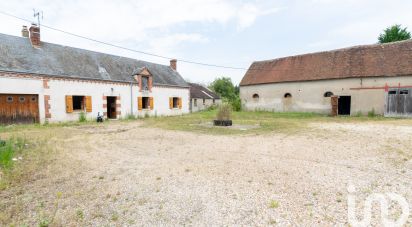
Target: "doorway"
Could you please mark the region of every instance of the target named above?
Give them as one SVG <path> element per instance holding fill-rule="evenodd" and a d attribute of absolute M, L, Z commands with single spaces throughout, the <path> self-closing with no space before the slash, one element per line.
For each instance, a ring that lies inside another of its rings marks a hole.
<path fill-rule="evenodd" d="M 351 96 L 339 96 L 338 103 L 338 115 L 350 115 L 351 111 Z"/>
<path fill-rule="evenodd" d="M 117 119 L 117 115 L 116 102 L 116 97 L 109 97 L 108 95 L 107 100 L 107 115 L 108 119 Z"/>

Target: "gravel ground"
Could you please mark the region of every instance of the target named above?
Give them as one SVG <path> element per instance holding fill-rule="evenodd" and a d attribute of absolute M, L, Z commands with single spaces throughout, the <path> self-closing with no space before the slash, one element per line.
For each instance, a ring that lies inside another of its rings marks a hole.
<path fill-rule="evenodd" d="M 82 126 L 61 128 L 65 131 L 64 136 L 56 135 L 52 138 L 60 151 L 55 161 L 35 174 L 30 181 L 19 187 L 0 192 L 0 197 L 5 208 L 3 215 L 13 214 L 12 222 L 33 226 L 47 219 L 54 226 L 72 226 L 197 225 L 243 225 L 248 226 L 283 225 L 315 226 L 348 225 L 347 212 L 347 186 L 352 183 L 356 188 L 358 200 L 363 200 L 371 193 L 393 192 L 404 196 L 412 208 L 412 126 L 401 126 L 377 123 L 339 124 L 331 123 L 313 124 L 303 133 L 291 135 L 283 134 L 217 136 L 142 127 L 139 122 L 117 122 L 98 126 Z M 392 217 L 399 217 L 399 207 L 393 206 L 391 210 Z M 373 224 L 379 224 L 376 209 Z M 412 214 L 409 219 L 409 226 L 412 222 Z"/>

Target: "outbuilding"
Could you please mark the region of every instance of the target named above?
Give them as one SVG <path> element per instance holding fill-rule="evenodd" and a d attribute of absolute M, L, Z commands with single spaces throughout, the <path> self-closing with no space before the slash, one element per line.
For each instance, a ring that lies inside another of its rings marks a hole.
<path fill-rule="evenodd" d="M 392 43 L 359 46 L 323 52 L 307 54 L 271 60 L 254 62 L 250 67 L 240 84 L 240 95 L 243 108 L 247 110 L 262 110 L 280 112 L 312 112 L 335 115 L 353 115 L 373 113 L 388 116 L 412 116 L 412 40 Z"/>

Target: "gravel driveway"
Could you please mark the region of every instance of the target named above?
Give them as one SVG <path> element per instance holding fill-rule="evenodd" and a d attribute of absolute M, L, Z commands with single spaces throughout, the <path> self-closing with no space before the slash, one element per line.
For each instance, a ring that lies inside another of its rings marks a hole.
<path fill-rule="evenodd" d="M 350 183 L 357 189 L 357 197 L 360 201 L 373 192 L 393 192 L 404 196 L 411 206 L 412 198 L 412 126 L 399 126 L 379 123 L 345 124 L 324 123 L 311 125 L 309 129 L 299 134 L 233 135 L 226 136 L 206 135 L 144 127 L 138 122 L 118 122 L 97 126 L 61 127 L 64 133 L 52 137 L 59 155 L 50 166 L 46 166 L 32 177 L 31 181 L 19 187 L 0 192 L 0 198 L 7 208 L 2 215 L 13 214 L 13 223 L 35 225 L 45 220 L 52 221 L 52 226 L 110 226 L 159 225 L 240 225 L 253 226 L 276 225 L 348 225 L 347 212 L 347 188 Z M 399 217 L 399 207 L 394 206 L 391 210 L 391 217 Z M 374 224 L 379 220 L 375 209 Z"/>

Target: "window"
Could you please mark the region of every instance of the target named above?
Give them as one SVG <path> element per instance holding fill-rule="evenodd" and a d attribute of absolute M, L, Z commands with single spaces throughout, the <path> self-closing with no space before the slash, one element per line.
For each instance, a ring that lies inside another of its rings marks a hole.
<path fill-rule="evenodd" d="M 73 108 L 74 112 L 76 110 L 84 110 L 84 96 L 72 96 L 73 98 Z"/>
<path fill-rule="evenodd" d="M 396 90 L 392 90 L 387 93 L 390 95 L 396 95 L 397 93 L 397 91 Z"/>
<path fill-rule="evenodd" d="M 19 102 L 24 103 L 22 102 L 26 102 L 24 101 L 26 100 L 24 96 L 20 96 L 19 98 Z"/>
<path fill-rule="evenodd" d="M 194 106 L 197 107 L 197 99 L 194 99 Z"/>
<path fill-rule="evenodd" d="M 257 94 L 253 94 L 253 96 L 252 97 L 255 102 L 259 101 L 259 95 Z"/>
<path fill-rule="evenodd" d="M 31 102 L 36 102 L 37 100 L 36 96 L 32 96 L 31 98 Z"/>
<path fill-rule="evenodd" d="M 178 102 L 179 104 L 179 98 L 175 97 L 173 97 L 173 106 L 172 104 L 173 108 L 178 108 L 179 106 Z"/>
<path fill-rule="evenodd" d="M 213 104 L 215 104 L 215 99 L 212 100 Z"/>
<path fill-rule="evenodd" d="M 330 97 L 334 95 L 332 92 L 329 91 L 324 93 L 324 97 Z"/>
<path fill-rule="evenodd" d="M 203 98 L 203 105 L 205 105 L 205 98 Z"/>
<path fill-rule="evenodd" d="M 150 102 L 149 97 L 142 97 L 142 108 L 145 109 L 149 109 L 150 107 Z"/>
<path fill-rule="evenodd" d="M 284 96 L 284 98 L 292 98 L 292 95 L 290 93 L 286 93 Z"/>
<path fill-rule="evenodd" d="M 409 91 L 407 90 L 401 90 L 400 93 L 402 95 L 408 95 L 409 93 Z"/>
<path fill-rule="evenodd" d="M 142 90 L 149 90 L 149 77 L 145 76 L 142 76 Z"/>
<path fill-rule="evenodd" d="M 13 97 L 12 96 L 8 96 L 7 99 L 8 104 L 9 103 L 13 102 Z"/>

